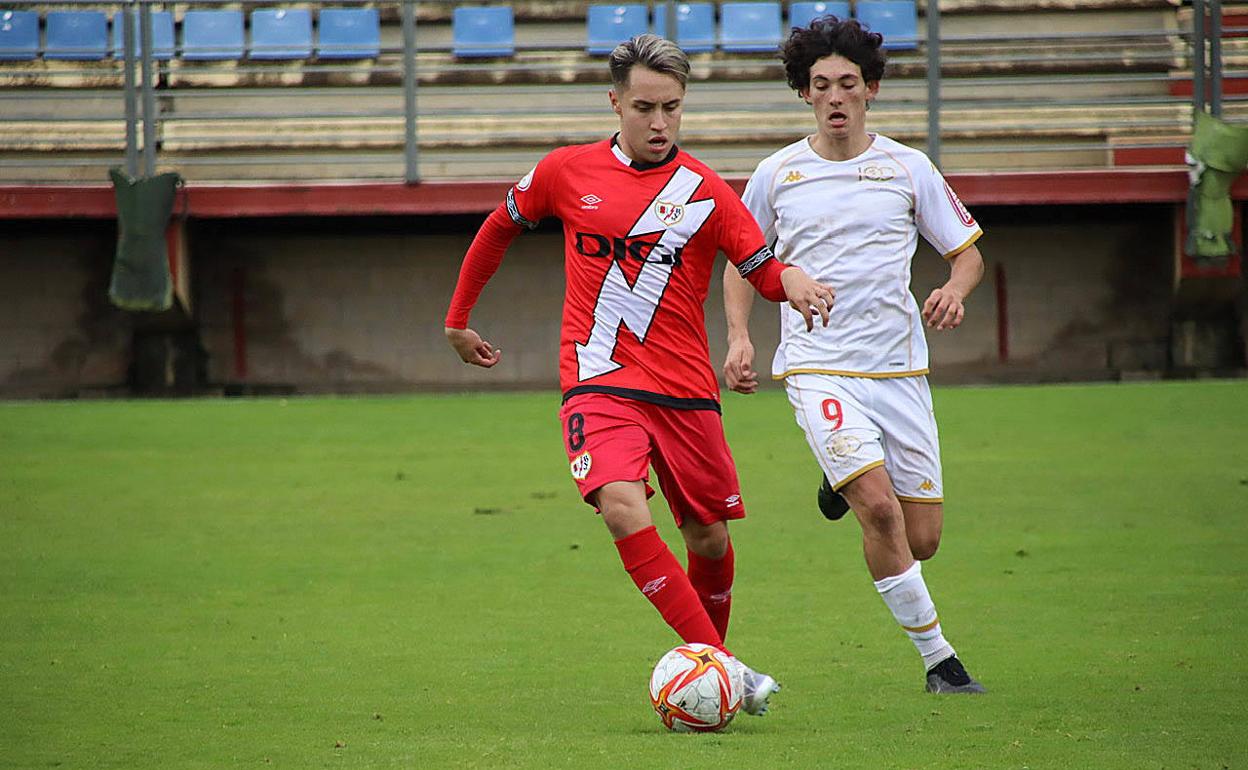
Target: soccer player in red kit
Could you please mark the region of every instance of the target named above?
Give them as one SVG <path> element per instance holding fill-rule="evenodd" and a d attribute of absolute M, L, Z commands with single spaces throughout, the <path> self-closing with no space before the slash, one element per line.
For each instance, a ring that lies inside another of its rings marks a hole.
<path fill-rule="evenodd" d="M 647 33 L 620 44 L 609 57 L 613 86 L 608 96 L 620 122 L 620 132 L 610 140 L 555 149 L 509 191 L 505 202 L 487 218 L 466 254 L 446 321 L 446 337 L 465 362 L 488 368 L 498 363 L 501 352 L 468 327 L 469 313 L 512 239 L 547 216 L 559 217 L 564 228 L 566 285 L 560 346 L 561 422 L 571 472 L 584 499 L 600 512 L 632 581 L 682 639 L 723 648 L 729 617 L 735 561 L 725 522 L 745 515 L 734 464 L 722 430 L 717 380 L 710 364 L 703 310 L 715 254 L 722 249 L 744 277 L 768 300 L 790 302 L 812 325 L 815 312 L 826 322 L 833 291 L 774 259 L 756 223 L 735 192 L 714 172 L 675 146 L 689 68 L 687 56 L 672 42 Z M 688 570 L 684 570 L 654 527 L 648 503 L 651 465 L 688 548 Z M 741 664 L 747 713 L 763 714 L 776 681 Z"/>

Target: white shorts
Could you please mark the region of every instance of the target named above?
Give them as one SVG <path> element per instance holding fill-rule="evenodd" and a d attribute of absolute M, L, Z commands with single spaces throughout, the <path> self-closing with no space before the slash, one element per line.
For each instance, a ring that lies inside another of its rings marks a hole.
<path fill-rule="evenodd" d="M 943 491 L 938 434 L 927 378 L 923 376 L 874 379 L 870 378 L 815 374 L 793 374 L 785 379 L 786 389 L 796 417 L 818 462 L 834 489 L 838 489 L 873 468 L 883 466 L 891 479 L 897 497 L 905 502 L 942 503 Z"/>

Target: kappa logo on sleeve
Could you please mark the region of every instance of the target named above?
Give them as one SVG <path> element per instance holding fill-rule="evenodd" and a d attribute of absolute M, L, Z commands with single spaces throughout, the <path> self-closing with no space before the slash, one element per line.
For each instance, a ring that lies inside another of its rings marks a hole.
<path fill-rule="evenodd" d="M 586 479 L 592 466 L 592 457 L 587 450 L 574 459 L 570 465 L 571 474 L 574 479 L 579 481 Z"/>

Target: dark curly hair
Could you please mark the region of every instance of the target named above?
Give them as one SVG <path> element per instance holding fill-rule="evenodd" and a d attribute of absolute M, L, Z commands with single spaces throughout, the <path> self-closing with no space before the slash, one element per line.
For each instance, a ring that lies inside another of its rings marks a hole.
<path fill-rule="evenodd" d="M 840 55 L 858 65 L 866 82 L 879 81 L 883 76 L 887 57 L 882 49 L 883 35 L 865 29 L 856 19 L 841 20 L 831 14 L 814 19 L 807 27 L 793 27 L 789 36 L 781 48 L 781 57 L 784 63 L 787 81 L 792 88 L 800 92 L 808 89 L 810 84 L 810 68 L 818 60 L 830 55 Z"/>

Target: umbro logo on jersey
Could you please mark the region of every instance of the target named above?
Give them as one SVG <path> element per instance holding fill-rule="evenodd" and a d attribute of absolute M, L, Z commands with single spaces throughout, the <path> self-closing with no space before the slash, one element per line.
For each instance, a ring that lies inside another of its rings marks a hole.
<path fill-rule="evenodd" d="M 790 170 L 781 181 L 784 184 L 792 183 L 800 181 L 806 178 L 799 170 Z"/>
<path fill-rule="evenodd" d="M 734 494 L 725 499 L 725 503 L 728 508 L 734 507 L 740 504 L 741 498 L 739 494 Z"/>
<path fill-rule="evenodd" d="M 585 210 L 596 210 L 599 208 L 597 204 L 602 203 L 603 199 L 592 193 L 581 197 L 580 199 L 583 204 L 582 209 Z"/>
<path fill-rule="evenodd" d="M 880 182 L 892 180 L 896 175 L 896 171 L 892 167 L 885 165 L 878 165 L 873 164 L 859 167 L 858 171 L 859 181 L 869 181 Z"/>

